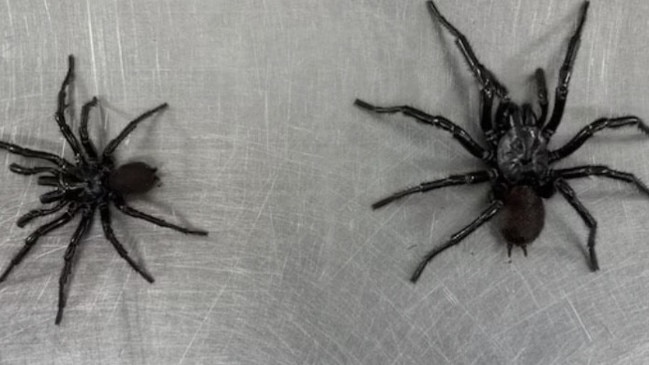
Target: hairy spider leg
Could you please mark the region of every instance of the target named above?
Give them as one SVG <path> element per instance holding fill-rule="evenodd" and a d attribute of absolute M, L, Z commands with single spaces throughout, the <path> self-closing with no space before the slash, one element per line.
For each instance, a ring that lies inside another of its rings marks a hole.
<path fill-rule="evenodd" d="M 159 226 L 168 228 L 187 234 L 191 234 L 195 235 L 206 236 L 209 232 L 202 230 L 196 230 L 183 227 L 170 223 L 160 218 L 155 217 L 140 211 L 127 205 L 123 198 L 116 196 L 113 200 L 113 202 L 118 209 L 123 213 L 130 216 L 144 220 Z"/>
<path fill-rule="evenodd" d="M 56 190 L 50 191 L 43 194 L 39 196 L 39 199 L 42 204 L 46 204 L 58 201 L 64 198 L 66 192 L 64 190 L 58 189 Z"/>
<path fill-rule="evenodd" d="M 452 235 L 450 240 L 444 244 L 431 250 L 424 258 L 418 266 L 409 280 L 414 283 L 418 280 L 428 263 L 438 254 L 451 247 L 460 243 L 465 238 L 474 231 L 492 218 L 503 208 L 504 204 L 501 200 L 493 200 L 490 204 L 475 220 L 453 235 Z"/>
<path fill-rule="evenodd" d="M 111 214 L 108 205 L 104 204 L 99 206 L 102 225 L 105 236 L 111 243 L 121 257 L 138 273 L 147 281 L 150 283 L 154 283 L 154 278 L 140 267 L 129 255 L 127 251 L 119 241 L 114 233 L 111 222 Z"/>
<path fill-rule="evenodd" d="M 541 114 L 537 118 L 537 127 L 542 128 L 546 120 L 548 113 L 548 104 L 549 106 L 548 97 L 547 84 L 544 70 L 541 68 L 537 68 L 535 74 L 535 78 L 537 89 L 537 100 L 539 105 L 541 109 Z"/>
<path fill-rule="evenodd" d="M 50 167 L 26 167 L 15 163 L 11 163 L 9 167 L 10 171 L 20 175 L 28 175 L 26 176 L 49 172 L 50 173 L 57 174 L 58 170 L 54 168 Z"/>
<path fill-rule="evenodd" d="M 50 167 L 27 167 L 14 163 L 9 166 L 10 171 L 20 175 L 33 175 L 41 173 L 51 173 L 55 176 L 40 176 L 38 179 L 38 185 L 47 186 L 58 186 L 58 176 L 60 172 L 56 168 Z M 19 218 L 17 222 L 17 226 L 22 228 L 30 221 L 35 218 L 51 214 L 56 212 L 65 206 L 67 202 L 61 200 L 58 204 L 50 208 L 38 209 L 32 210 Z"/>
<path fill-rule="evenodd" d="M 400 106 L 382 107 L 372 105 L 357 98 L 354 103 L 357 106 L 370 111 L 381 114 L 392 114 L 400 112 L 407 116 L 411 117 L 422 123 L 434 126 L 447 131 L 451 133 L 469 153 L 483 160 L 487 160 L 491 157 L 491 153 L 486 150 L 482 147 L 461 127 L 447 119 L 441 116 L 432 116 L 412 107 L 404 105 Z"/>
<path fill-rule="evenodd" d="M 75 206 L 70 206 L 67 211 L 55 219 L 41 226 L 31 233 L 25 240 L 24 246 L 20 250 L 12 259 L 9 265 L 0 276 L 0 282 L 4 281 L 15 266 L 19 265 L 32 248 L 36 243 L 40 237 L 68 223 L 74 216 L 77 212 L 79 208 Z"/>
<path fill-rule="evenodd" d="M 555 181 L 555 185 L 557 189 L 577 212 L 583 220 L 589 229 L 588 246 L 590 258 L 591 270 L 595 271 L 599 270 L 599 267 L 595 249 L 597 225 L 596 221 L 576 196 L 575 192 L 568 184 L 565 180 L 560 178 Z"/>
<path fill-rule="evenodd" d="M 72 266 L 77 246 L 90 227 L 93 219 L 95 207 L 85 208 L 79 224 L 73 235 L 64 255 L 64 260 L 65 262 L 59 280 L 59 294 L 57 316 L 56 314 L 55 324 L 59 325 L 62 319 L 63 311 L 66 304 L 66 296 L 65 290 L 72 268 Z"/>
<path fill-rule="evenodd" d="M 60 171 L 55 168 L 51 167 L 27 167 L 14 163 L 9 166 L 10 171 L 20 175 L 25 175 L 29 176 L 41 173 L 51 173 L 52 175 L 43 176 L 39 176 L 37 180 L 37 184 L 43 186 L 58 186 L 59 184 Z"/>
<path fill-rule="evenodd" d="M 58 96 L 58 103 L 57 110 L 55 114 L 55 119 L 63 136 L 71 147 L 77 161 L 83 160 L 83 155 L 79 146 L 79 142 L 74 135 L 65 120 L 64 110 L 66 109 L 67 105 L 65 101 L 66 97 L 66 89 L 72 81 L 74 77 L 74 57 L 70 54 L 68 72 L 61 86 Z M 12 153 L 26 157 L 38 158 L 52 162 L 62 168 L 73 168 L 71 164 L 60 157 L 48 152 L 34 150 L 9 143 L 0 141 L 0 148 Z"/>
<path fill-rule="evenodd" d="M 19 146 L 18 145 L 2 141 L 0 141 L 0 149 L 3 149 L 13 154 L 14 154 L 29 158 L 36 158 L 48 161 L 55 164 L 63 169 L 68 169 L 73 167 L 69 162 L 58 156 L 48 152 L 30 149 Z"/>
<path fill-rule="evenodd" d="M 128 124 L 119 134 L 119 135 L 109 142 L 103 152 L 103 158 L 110 160 L 114 151 L 118 146 L 137 126 L 141 122 L 157 112 L 166 109 L 168 106 L 167 102 L 160 105 L 143 113 Z"/>
<path fill-rule="evenodd" d="M 623 117 L 611 118 L 601 118 L 591 123 L 580 130 L 568 143 L 554 151 L 550 152 L 549 158 L 550 163 L 561 160 L 574 152 L 579 148 L 590 138 L 597 132 L 606 129 L 613 129 L 630 126 L 636 126 L 644 133 L 649 135 L 649 127 L 639 118 L 635 116 L 621 116 Z"/>
<path fill-rule="evenodd" d="M 587 165 L 570 168 L 554 170 L 554 173 L 558 176 L 564 179 L 570 179 L 594 176 L 598 176 L 605 177 L 633 184 L 644 194 L 649 195 L 649 188 L 639 179 L 634 174 L 611 169 L 604 165 Z"/>
<path fill-rule="evenodd" d="M 479 62 L 466 36 L 451 24 L 441 13 L 437 8 L 433 1 L 428 1 L 427 5 L 432 17 L 438 19 L 443 26 L 456 38 L 456 44 L 462 53 L 465 59 L 478 81 L 484 89 L 490 89 L 497 97 L 504 98 L 507 96 L 508 92 L 505 86 L 500 83 L 492 72 Z"/>
<path fill-rule="evenodd" d="M 488 171 L 478 171 L 457 175 L 452 175 L 446 178 L 421 183 L 417 186 L 412 187 L 395 193 L 388 197 L 377 202 L 372 205 L 372 209 L 378 209 L 396 200 L 415 193 L 421 192 L 421 193 L 449 186 L 475 184 L 490 181 L 491 175 Z"/>
<path fill-rule="evenodd" d="M 38 177 L 37 184 L 43 186 L 58 186 L 59 179 L 60 175 L 60 171 L 53 167 L 46 167 L 42 166 L 32 167 L 27 167 L 20 165 L 16 163 L 12 163 L 9 167 L 9 171 L 19 175 L 25 175 L 29 176 L 44 173 L 50 173 L 53 175 L 41 176 Z"/>
<path fill-rule="evenodd" d="M 37 180 L 37 185 L 44 186 L 56 186 L 58 187 L 60 183 L 60 176 L 61 175 L 57 174 L 53 176 L 46 175 L 48 176 L 39 176 Z"/>
<path fill-rule="evenodd" d="M 83 105 L 81 112 L 81 122 L 79 128 L 79 134 L 81 141 L 81 143 L 89 159 L 94 162 L 97 161 L 97 150 L 92 142 L 89 137 L 88 130 L 88 123 L 90 110 L 97 105 L 98 101 L 97 97 L 93 97 L 93 99 Z"/>
<path fill-rule="evenodd" d="M 433 1 L 429 1 L 427 4 L 432 17 L 440 22 L 455 38 L 455 42 L 480 85 L 482 102 L 482 108 L 481 127 L 489 144 L 493 146 L 497 146 L 497 137 L 494 132 L 494 127 L 492 117 L 492 113 L 494 96 L 501 98 L 507 98 L 508 92 L 505 86 L 500 83 L 492 72 L 479 62 L 466 36 L 461 32 L 446 19 L 437 8 Z"/>
<path fill-rule="evenodd" d="M 57 109 L 55 113 L 55 120 L 57 123 L 61 132 L 73 151 L 76 161 L 84 161 L 85 159 L 79 141 L 73 133 L 66 121 L 65 116 L 65 109 L 70 105 L 66 103 L 67 94 L 66 89 L 69 89 L 71 84 L 74 79 L 74 66 L 75 64 L 73 55 L 69 55 L 68 60 L 69 68 L 68 66 L 68 71 L 59 91 Z"/>
<path fill-rule="evenodd" d="M 578 27 L 570 40 L 565 59 L 560 69 L 559 76 L 559 82 L 555 91 L 555 103 L 552 114 L 549 121 L 545 126 L 543 130 L 543 134 L 547 140 L 554 134 L 562 118 L 567 98 L 569 86 L 573 68 L 578 51 L 583 28 L 586 18 L 589 2 L 585 1 L 581 8 L 581 13 Z"/>
<path fill-rule="evenodd" d="M 35 209 L 30 211 L 19 218 L 16 223 L 17 227 L 23 228 L 27 223 L 36 218 L 46 216 L 57 212 L 70 203 L 66 200 L 62 200 L 52 207 L 48 208 Z"/>

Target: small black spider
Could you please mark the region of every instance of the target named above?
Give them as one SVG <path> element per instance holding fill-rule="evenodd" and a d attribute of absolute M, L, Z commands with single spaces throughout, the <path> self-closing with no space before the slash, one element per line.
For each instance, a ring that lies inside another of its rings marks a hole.
<path fill-rule="evenodd" d="M 398 192 L 372 205 L 376 209 L 415 192 L 424 192 L 448 186 L 474 184 L 487 182 L 491 184 L 492 195 L 490 204 L 476 219 L 453 235 L 449 241 L 429 252 L 415 270 L 410 280 L 416 282 L 427 264 L 439 253 L 458 243 L 502 210 L 503 214 L 501 232 L 508 243 L 508 256 L 514 244 L 521 247 L 526 256 L 526 246 L 536 239 L 543 228 L 545 213 L 542 199 L 550 198 L 558 190 L 582 218 L 589 229 L 588 245 L 591 270 L 599 270 L 595 249 L 596 221 L 582 204 L 566 180 L 591 176 L 601 176 L 634 184 L 644 193 L 649 195 L 649 189 L 631 173 L 617 171 L 602 165 L 588 165 L 562 169 L 553 169 L 549 166 L 572 154 L 597 132 L 609 128 L 636 126 L 645 134 L 649 134 L 649 127 L 636 116 L 628 116 L 598 119 L 585 127 L 565 145 L 555 150 L 548 150 L 548 143 L 560 123 L 566 102 L 569 83 L 589 5 L 588 1 L 582 3 L 578 27 L 570 40 L 566 56 L 559 73 L 558 85 L 555 92 L 555 105 L 547 123 L 548 111 L 547 87 L 543 69 L 537 69 L 535 75 L 540 113 L 534 112 L 530 103 L 519 105 L 510 100 L 507 90 L 486 67 L 479 62 L 466 37 L 443 16 L 432 1 L 428 1 L 428 6 L 433 18 L 438 20 L 456 39 L 455 45 L 459 48 L 480 86 L 482 105 L 481 126 L 488 147 L 482 147 L 465 130 L 442 116 L 433 116 L 409 106 L 378 107 L 357 99 L 355 105 L 376 113 L 402 113 L 422 123 L 431 125 L 450 132 L 469 153 L 483 161 L 488 166 L 484 170 L 462 174 L 424 183 Z M 499 98 L 497 106 L 493 114 L 494 98 Z"/>
<path fill-rule="evenodd" d="M 4 281 L 15 266 L 19 264 L 42 236 L 70 222 L 77 214 L 81 213 L 81 219 L 64 255 L 65 264 L 60 275 L 59 288 L 58 310 L 55 323 L 60 324 L 66 301 L 66 286 L 72 267 L 77 246 L 90 227 L 93 220 L 95 211 L 99 210 L 104 234 L 122 258 L 148 282 L 153 283 L 154 279 L 131 258 L 123 246 L 117 239 L 112 229 L 109 203 L 113 203 L 121 213 L 187 234 L 207 235 L 206 231 L 189 229 L 169 223 L 164 220 L 139 211 L 126 204 L 125 195 L 145 193 L 150 190 L 159 180 L 155 173 L 156 169 L 142 162 L 133 162 L 122 165 L 116 168 L 113 153 L 120 143 L 136 128 L 138 124 L 152 115 L 167 108 L 165 103 L 143 113 L 132 121 L 99 154 L 89 137 L 87 128 L 90 110 L 97 105 L 98 101 L 96 97 L 82 106 L 78 140 L 65 120 L 65 111 L 70 105 L 66 100 L 66 90 L 74 79 L 74 57 L 70 54 L 68 71 L 58 94 L 58 104 L 55 119 L 62 133 L 74 154 L 74 164 L 52 153 L 20 147 L 0 140 L 0 148 L 21 156 L 47 161 L 55 166 L 26 167 L 13 163 L 9 167 L 12 172 L 23 175 L 39 175 L 37 184 L 55 188 L 39 196 L 42 204 L 53 204 L 45 208 L 30 211 L 18 219 L 17 226 L 23 227 L 34 218 L 50 215 L 67 207 L 67 211 L 55 219 L 41 226 L 26 238 L 24 245 L 12 259 L 10 264 L 0 276 L 0 282 Z"/>

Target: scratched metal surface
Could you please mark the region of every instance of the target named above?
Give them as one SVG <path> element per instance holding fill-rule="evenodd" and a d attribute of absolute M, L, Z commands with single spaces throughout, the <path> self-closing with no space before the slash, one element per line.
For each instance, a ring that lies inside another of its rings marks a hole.
<path fill-rule="evenodd" d="M 649 256 L 646 202 L 635 189 L 618 183 L 592 179 L 573 183 L 578 194 L 599 221 L 598 244 L 602 271 L 589 273 L 583 252 L 587 231 L 577 215 L 558 197 L 547 203 L 547 227 L 526 258 L 516 250 L 510 263 L 494 225 L 484 226 L 461 245 L 437 258 L 415 286 L 406 281 L 422 255 L 472 218 L 485 203 L 487 187 L 452 188 L 400 201 L 374 213 L 368 207 L 374 200 L 405 186 L 480 166 L 444 132 L 420 126 L 401 116 L 379 118 L 352 107 L 355 96 L 383 105 L 407 103 L 445 115 L 477 134 L 478 96 L 474 82 L 449 36 L 433 25 L 422 1 L 222 1 L 5 1 L 0 5 L 2 40 L 0 64 L 1 139 L 68 154 L 51 116 L 69 52 L 78 57 L 77 105 L 98 94 L 106 107 L 104 118 L 93 116 L 94 133 L 104 142 L 141 111 L 167 100 L 171 110 L 141 126 L 119 150 L 120 160 L 143 159 L 161 167 L 164 185 L 132 204 L 167 218 L 211 230 L 208 238 L 189 237 L 119 215 L 114 221 L 119 237 L 158 280 L 149 286 L 118 257 L 96 223 L 81 248 L 62 326 L 55 326 L 57 280 L 73 223 L 47 236 L 0 288 L 0 364 L 643 364 L 649 356 Z M 593 2 L 577 63 L 564 121 L 553 142 L 556 147 L 597 117 L 630 113 L 648 117 L 647 2 L 614 0 Z M 438 1 L 441 10 L 470 37 L 481 60 L 505 82 L 519 101 L 531 94 L 529 76 L 536 66 L 546 67 L 552 88 L 569 36 L 575 26 L 579 1 Z M 588 143 L 564 164 L 607 163 L 649 180 L 648 143 L 634 130 L 606 132 Z M 13 225 L 18 216 L 38 206 L 35 181 L 0 170 L 0 260 L 5 266 L 34 225 L 22 230 Z M 3 166 L 22 159 L 0 152 Z"/>

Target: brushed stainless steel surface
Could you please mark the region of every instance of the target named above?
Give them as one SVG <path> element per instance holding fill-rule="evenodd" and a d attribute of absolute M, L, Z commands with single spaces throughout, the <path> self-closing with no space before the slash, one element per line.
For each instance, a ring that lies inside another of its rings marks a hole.
<path fill-rule="evenodd" d="M 601 272 L 590 273 L 584 254 L 587 230 L 577 214 L 558 196 L 548 202 L 546 228 L 525 257 L 516 249 L 510 262 L 495 225 L 487 225 L 433 261 L 416 286 L 407 281 L 422 255 L 468 222 L 485 206 L 487 186 L 456 187 L 416 196 L 372 212 L 369 204 L 400 188 L 480 166 L 447 134 L 400 116 L 377 117 L 352 106 L 357 96 L 379 105 L 409 104 L 448 117 L 477 135 L 480 98 L 474 81 L 449 35 L 430 19 L 423 0 L 394 1 L 294 0 L 97 1 L 8 0 L 0 3 L 0 111 L 0 139 L 68 154 L 52 116 L 69 53 L 77 55 L 77 106 L 97 94 L 107 108 L 103 119 L 93 116 L 94 135 L 105 143 L 139 113 L 166 100 L 171 109 L 140 126 L 119 150 L 120 160 L 143 159 L 161 169 L 164 184 L 133 204 L 149 212 L 211 231 L 208 238 L 190 237 L 116 214 L 114 225 L 121 240 L 157 279 L 152 286 L 144 281 L 115 253 L 96 222 L 81 248 L 62 325 L 54 326 L 58 278 L 74 223 L 47 236 L 0 288 L 0 364 L 645 364 L 649 355 L 649 292 L 648 199 L 625 184 L 596 179 L 573 182 L 574 189 L 599 222 L 598 244 Z M 557 147 L 597 117 L 636 114 L 649 120 L 647 22 L 649 3 L 638 0 L 592 1 L 563 122 L 551 145 Z M 533 96 L 531 76 L 537 66 L 545 67 L 553 91 L 568 39 L 576 24 L 580 1 L 482 0 L 463 1 L 437 0 L 440 10 L 468 36 L 481 60 L 497 74 L 518 101 Z M 601 163 L 632 172 L 649 182 L 648 140 L 635 129 L 600 133 L 562 165 Z M 35 180 L 0 169 L 0 264 L 5 266 L 36 224 L 17 229 L 15 219 L 38 205 Z M 3 166 L 23 159 L 0 152 Z"/>

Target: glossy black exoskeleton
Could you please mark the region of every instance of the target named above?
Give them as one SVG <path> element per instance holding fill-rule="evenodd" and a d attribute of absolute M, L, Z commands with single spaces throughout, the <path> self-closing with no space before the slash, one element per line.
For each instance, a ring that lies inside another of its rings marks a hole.
<path fill-rule="evenodd" d="M 589 176 L 601 176 L 634 184 L 645 194 L 649 195 L 649 189 L 631 173 L 614 170 L 602 165 L 588 165 L 559 169 L 551 169 L 553 164 L 573 153 L 599 130 L 635 126 L 648 135 L 649 127 L 636 116 L 626 116 L 598 119 L 585 127 L 565 145 L 555 150 L 549 149 L 548 145 L 562 118 L 568 94 L 568 88 L 589 5 L 588 0 L 582 4 L 577 28 L 569 41 L 567 53 L 560 70 L 552 113 L 548 115 L 549 109 L 545 74 L 542 68 L 535 70 L 538 109 L 534 110 L 530 103 L 518 104 L 510 100 L 507 90 L 487 68 L 479 62 L 466 37 L 443 16 L 432 1 L 428 1 L 428 7 L 434 19 L 440 22 L 455 38 L 455 42 L 479 84 L 482 104 L 481 121 L 486 147 L 477 142 L 461 127 L 441 115 L 431 115 L 407 105 L 387 107 L 375 106 L 358 99 L 354 103 L 359 107 L 377 113 L 402 113 L 418 121 L 448 131 L 471 154 L 484 162 L 486 169 L 422 183 L 417 186 L 400 191 L 372 205 L 376 209 L 415 192 L 424 192 L 448 186 L 473 184 L 489 182 L 493 188 L 489 206 L 472 222 L 453 235 L 450 240 L 430 251 L 419 264 L 411 278 L 411 282 L 416 282 L 426 266 L 437 254 L 457 244 L 479 227 L 501 212 L 501 231 L 508 244 L 508 255 L 514 245 L 520 246 L 527 255 L 527 246 L 538 237 L 544 225 L 545 212 L 542 199 L 551 198 L 557 190 L 578 213 L 589 229 L 588 246 L 591 270 L 598 270 L 599 266 L 595 250 L 596 222 L 577 197 L 567 180 Z"/>
<path fill-rule="evenodd" d="M 74 77 L 74 57 L 70 54 L 68 71 L 59 91 L 55 119 L 61 132 L 74 155 L 74 163 L 52 153 L 27 148 L 0 140 L 0 149 L 28 158 L 39 160 L 44 166 L 27 167 L 13 163 L 9 166 L 11 172 L 22 175 L 38 175 L 37 184 L 53 188 L 40 196 L 41 203 L 51 205 L 29 211 L 18 219 L 17 224 L 21 228 L 34 219 L 51 215 L 65 210 L 62 214 L 35 229 L 26 239 L 21 249 L 15 254 L 6 268 L 0 275 L 0 282 L 5 281 L 14 268 L 21 263 L 40 238 L 52 231 L 67 224 L 77 215 L 82 215 L 64 255 L 64 265 L 59 278 L 59 290 L 58 307 L 55 323 L 60 324 L 66 303 L 66 290 L 78 246 L 94 220 L 95 212 L 99 213 L 105 237 L 112 245 L 120 256 L 139 274 L 151 284 L 154 280 L 136 261 L 132 259 L 113 231 L 111 205 L 118 209 L 121 213 L 187 234 L 200 235 L 207 235 L 207 231 L 188 228 L 174 224 L 131 207 L 126 201 L 127 196 L 148 192 L 157 183 L 156 169 L 142 162 L 132 162 L 115 167 L 114 151 L 120 144 L 142 121 L 167 108 L 168 104 L 164 103 L 143 113 L 132 121 L 102 150 L 97 150 L 88 133 L 88 122 L 91 109 L 97 106 L 99 101 L 96 97 L 84 104 L 81 111 L 81 121 L 77 137 L 73 132 L 66 120 L 66 114 L 71 104 L 69 90 Z"/>

